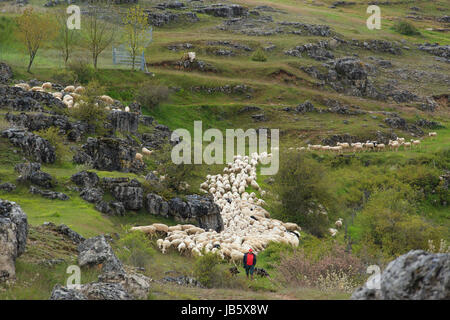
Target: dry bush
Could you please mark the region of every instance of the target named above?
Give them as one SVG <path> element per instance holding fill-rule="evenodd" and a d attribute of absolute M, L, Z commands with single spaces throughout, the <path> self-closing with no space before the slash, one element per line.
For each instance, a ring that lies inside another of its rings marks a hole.
<path fill-rule="evenodd" d="M 362 262 L 356 257 L 345 251 L 344 247 L 339 245 L 334 245 L 334 247 L 327 253 L 317 258 L 313 258 L 309 255 L 305 253 L 303 249 L 299 249 L 290 254 L 282 256 L 280 263 L 277 268 L 283 282 L 290 285 L 309 287 L 316 287 L 325 291 L 334 290 L 350 292 L 362 282 L 364 268 Z"/>

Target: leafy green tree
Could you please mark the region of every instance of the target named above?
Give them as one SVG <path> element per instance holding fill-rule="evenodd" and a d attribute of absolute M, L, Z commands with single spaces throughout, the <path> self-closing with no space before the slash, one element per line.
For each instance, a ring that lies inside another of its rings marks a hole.
<path fill-rule="evenodd" d="M 17 33 L 17 38 L 22 42 L 23 42 L 27 50 L 29 57 L 27 72 L 31 73 L 31 67 L 39 49 L 48 41 L 54 38 L 55 34 L 54 21 L 49 16 L 36 13 L 32 7 L 27 7 L 17 19 L 18 30 Z"/>
<path fill-rule="evenodd" d="M 135 68 L 135 64 L 137 55 L 145 49 L 149 24 L 147 16 L 144 11 L 138 4 L 134 6 L 129 8 L 123 20 L 124 26 L 125 24 L 124 31 L 127 42 L 132 60 L 132 70 L 136 69 Z"/>
<path fill-rule="evenodd" d="M 280 219 L 295 222 L 314 235 L 319 236 L 323 236 L 327 229 L 328 223 L 328 215 L 333 211 L 336 201 L 332 192 L 331 187 L 332 183 L 326 174 L 323 166 L 314 160 L 304 155 L 304 153 L 280 154 L 281 163 L 279 171 L 275 177 L 275 192 L 278 196 L 279 203 L 277 211 Z"/>

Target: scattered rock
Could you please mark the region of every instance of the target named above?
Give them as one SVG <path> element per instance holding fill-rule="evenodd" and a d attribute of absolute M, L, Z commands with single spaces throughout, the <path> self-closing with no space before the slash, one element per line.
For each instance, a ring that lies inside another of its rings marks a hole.
<path fill-rule="evenodd" d="M 308 100 L 303 103 L 298 105 L 295 109 L 296 112 L 303 113 L 315 111 L 314 105 Z"/>
<path fill-rule="evenodd" d="M 108 215 L 119 216 L 124 216 L 126 211 L 124 205 L 120 202 L 111 201 L 109 202 L 104 201 L 100 201 L 95 206 L 96 210 Z"/>
<path fill-rule="evenodd" d="M 82 243 L 85 239 L 85 238 L 76 232 L 71 229 L 66 225 L 64 224 L 58 225 L 55 229 L 57 232 L 67 237 L 71 240 L 76 244 L 78 244 Z"/>
<path fill-rule="evenodd" d="M 370 289 L 367 283 L 362 287 L 358 288 L 352 295 L 352 300 L 446 300 L 450 299 L 450 253 L 429 253 L 419 250 L 409 252 L 390 262 L 386 269 L 382 273 L 380 279 L 380 289 Z"/>
<path fill-rule="evenodd" d="M 125 272 L 122 265 L 120 261 L 115 255 L 111 247 L 108 243 L 103 235 L 102 235 L 87 239 L 81 243 L 78 247 L 78 262 L 80 267 L 101 265 L 103 272 Z"/>
<path fill-rule="evenodd" d="M 18 181 L 28 181 L 32 183 L 45 188 L 49 188 L 53 187 L 53 180 L 50 174 L 46 173 L 47 172 L 40 171 L 40 163 L 23 163 L 21 164 L 17 164 L 14 168 L 15 171 L 19 173 Z"/>
<path fill-rule="evenodd" d="M 0 62 L 0 84 L 7 84 L 13 76 L 12 70 L 6 63 Z"/>
<path fill-rule="evenodd" d="M 71 176 L 71 181 L 75 183 L 78 186 L 82 188 L 92 188 L 97 186 L 100 180 L 98 176 L 95 172 L 85 171 L 81 171 Z"/>
<path fill-rule="evenodd" d="M 48 140 L 42 138 L 35 134 L 26 131 L 22 129 L 10 128 L 2 132 L 2 137 L 8 138 L 13 145 L 22 149 L 24 153 L 35 161 L 39 162 L 48 163 L 54 163 L 56 159 L 55 149 Z"/>
<path fill-rule="evenodd" d="M 251 116 L 253 120 L 257 121 L 258 122 L 268 121 L 267 120 L 267 116 L 266 118 L 265 114 L 255 114 L 257 115 L 253 115 Z"/>
<path fill-rule="evenodd" d="M 136 152 L 134 148 L 129 145 L 124 139 L 114 138 L 95 138 L 89 137 L 86 143 L 82 147 L 84 154 L 77 154 L 74 158 L 74 162 L 92 159 L 92 164 L 95 169 L 109 171 L 136 172 L 142 171 L 145 167 L 145 165 L 142 161 L 135 159 Z"/>
<path fill-rule="evenodd" d="M 130 295 L 135 299 L 146 299 L 148 296 L 150 288 L 150 279 L 143 275 L 136 273 L 124 273 L 109 272 L 99 275 L 99 281 L 103 283 L 114 283 L 122 285 L 125 290 Z"/>
<path fill-rule="evenodd" d="M 2 282 L 15 279 L 15 259 L 25 252 L 28 233 L 28 228 L 27 215 L 22 211 L 21 207 L 14 202 L 0 199 L 0 282 Z"/>
<path fill-rule="evenodd" d="M 172 12 L 160 12 L 156 11 L 144 10 L 148 15 L 148 21 L 150 25 L 159 27 L 164 26 L 170 24 L 182 22 L 193 23 L 200 21 L 196 13 L 192 12 L 184 12 L 180 13 Z"/>
<path fill-rule="evenodd" d="M 220 4 L 213 4 L 208 6 L 200 7 L 199 8 L 195 10 L 195 12 L 200 13 L 211 15 L 217 17 L 228 18 L 245 16 L 247 14 L 248 10 L 248 9 L 239 5 L 235 4 L 227 5 L 229 4 L 222 4 L 218 3 Z"/>
<path fill-rule="evenodd" d="M 91 203 L 97 203 L 101 201 L 103 197 L 103 190 L 102 190 L 98 188 L 84 188 L 80 193 L 80 197 L 84 200 Z"/>
<path fill-rule="evenodd" d="M 5 109 L 9 109 L 15 111 L 19 111 L 40 112 L 44 111 L 44 106 L 53 107 L 60 109 L 66 109 L 66 106 L 59 100 L 55 98 L 50 94 L 46 92 L 25 91 L 21 88 L 15 87 L 11 87 L 4 85 L 0 85 L 0 108 Z"/>
<path fill-rule="evenodd" d="M 53 289 L 51 295 L 50 300 L 87 300 L 87 298 L 83 293 L 78 290 L 74 289 L 69 289 L 58 284 L 56 284 Z"/>
<path fill-rule="evenodd" d="M 139 114 L 134 112 L 128 112 L 115 110 L 110 113 L 108 117 L 111 123 L 114 130 L 122 132 L 136 133 L 138 128 L 139 120 Z"/>
<path fill-rule="evenodd" d="M 169 211 L 169 204 L 160 196 L 156 194 L 150 193 L 146 195 L 145 200 L 145 207 L 147 211 L 151 214 L 156 215 L 160 215 L 166 217 L 168 217 Z"/>
<path fill-rule="evenodd" d="M 33 186 L 31 186 L 29 190 L 30 193 L 34 194 L 38 194 L 42 196 L 43 197 L 53 200 L 58 199 L 58 200 L 62 200 L 64 201 L 69 200 L 69 198 L 66 194 L 49 190 L 42 190 L 37 188 Z"/>
<path fill-rule="evenodd" d="M 11 183 L 2 183 L 4 184 L 0 184 L 0 190 L 8 192 L 11 192 L 15 190 L 16 189 L 16 185 L 15 185 Z"/>
<path fill-rule="evenodd" d="M 218 206 L 214 203 L 213 199 L 207 196 L 192 195 L 188 195 L 185 202 L 179 198 L 174 198 L 169 201 L 169 216 L 173 217 L 177 220 L 183 222 L 196 221 L 200 227 L 206 230 L 212 229 L 218 232 L 223 231 L 223 220 Z"/>

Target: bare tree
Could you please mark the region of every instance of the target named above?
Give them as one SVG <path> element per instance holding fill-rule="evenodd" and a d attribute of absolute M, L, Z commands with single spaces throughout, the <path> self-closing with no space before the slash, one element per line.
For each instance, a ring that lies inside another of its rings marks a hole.
<path fill-rule="evenodd" d="M 86 30 L 85 35 L 88 48 L 92 56 L 94 68 L 97 70 L 98 58 L 101 53 L 113 42 L 115 35 L 115 30 L 117 27 L 105 19 L 107 14 L 110 16 L 114 15 L 113 8 L 110 1 L 93 1 L 91 0 L 88 7 L 87 16 L 83 19 Z"/>

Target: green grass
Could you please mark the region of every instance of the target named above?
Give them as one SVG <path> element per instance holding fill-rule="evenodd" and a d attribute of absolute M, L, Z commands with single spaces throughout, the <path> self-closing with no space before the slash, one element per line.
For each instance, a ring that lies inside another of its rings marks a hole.
<path fill-rule="evenodd" d="M 151 116 L 171 129 L 185 128 L 193 134 L 194 121 L 203 121 L 203 129 L 216 128 L 224 132 L 228 128 L 279 128 L 281 133 L 280 149 L 319 143 L 328 136 L 346 133 L 359 137 L 364 141 L 373 138 L 376 131 L 390 132 L 383 121 L 386 116 L 376 113 L 376 120 L 370 115 L 348 116 L 325 113 L 294 114 L 282 111 L 283 107 L 293 107 L 309 99 L 318 108 L 325 108 L 325 99 L 336 99 L 347 105 L 358 105 L 361 110 L 374 112 L 386 111 L 395 112 L 412 124 L 419 117 L 441 122 L 445 129 L 423 131 L 438 131 L 438 136 L 432 140 L 425 135 L 420 148 L 405 151 L 356 154 L 348 161 L 338 156 L 324 152 L 315 153 L 315 159 L 326 165 L 326 169 L 333 179 L 334 192 L 344 203 L 339 215 L 347 219 L 360 209 L 363 188 L 376 182 L 409 184 L 401 174 L 403 166 L 415 173 L 424 170 L 431 173 L 435 178 L 450 166 L 447 156 L 450 145 L 450 124 L 448 106 L 442 106 L 432 114 L 420 111 L 412 104 L 398 104 L 342 95 L 329 88 L 317 87 L 318 81 L 305 74 L 300 67 L 322 64 L 307 57 L 297 58 L 285 55 L 284 51 L 298 45 L 323 40 L 319 37 L 286 34 L 267 37 L 255 37 L 219 31 L 215 27 L 220 21 L 207 15 L 199 15 L 201 22 L 187 25 L 180 24 L 154 29 L 154 40 L 145 53 L 154 77 L 138 72 L 133 72 L 124 66 L 113 66 L 110 46 L 101 54 L 99 62 L 100 69 L 94 76 L 106 89 L 106 94 L 127 104 L 133 101 L 139 85 L 144 82 L 171 87 L 173 92 L 168 101 L 151 110 L 144 108 L 143 113 Z M 334 0 L 324 0 L 319 4 L 312 1 L 282 0 L 234 0 L 246 6 L 267 4 L 282 10 L 287 14 L 272 14 L 277 19 L 330 25 L 340 38 L 361 40 L 382 39 L 393 41 L 405 41 L 412 50 L 406 50 L 399 56 L 357 49 L 352 52 L 365 62 L 372 63 L 368 58 L 372 56 L 390 60 L 396 68 L 449 74 L 448 65 L 434 60 L 432 56 L 417 50 L 415 45 L 424 42 L 450 44 L 448 33 L 424 30 L 429 27 L 443 27 L 434 20 L 417 21 L 409 20 L 422 35 L 405 36 L 397 33 L 391 28 L 398 19 L 406 15 L 413 3 L 382 6 L 382 30 L 369 31 L 366 27 L 367 1 L 355 0 L 357 5 L 328 9 Z M 23 153 L 10 151 L 14 149 L 5 138 L 0 138 L 0 183 L 13 182 L 19 187 L 12 193 L 0 192 L 0 198 L 15 201 L 25 210 L 31 225 L 36 226 L 48 221 L 58 224 L 64 223 L 87 238 L 104 232 L 123 234 L 124 226 L 143 225 L 160 222 L 172 225 L 178 222 L 147 214 L 144 209 L 137 212 L 127 212 L 126 217 L 108 217 L 95 210 L 94 205 L 86 202 L 71 190 L 70 175 L 86 168 L 68 162 L 43 165 L 42 169 L 52 175 L 58 183 L 55 189 L 71 196 L 69 201 L 50 200 L 28 193 L 28 185 L 16 183 L 17 174 L 12 170 L 15 164 L 23 162 Z M 26 254 L 17 261 L 18 281 L 15 286 L 0 292 L 1 299 L 47 299 L 54 283 L 64 283 L 66 263 L 51 269 L 37 264 L 35 259 L 48 258 L 49 251 L 71 263 L 75 254 L 67 254 L 58 247 L 58 239 L 36 233 L 32 235 L 56 246 L 29 245 Z M 325 293 L 315 289 L 282 287 L 274 281 L 259 279 L 243 290 L 183 288 L 171 285 L 153 284 L 150 299 L 347 299 L 350 295 L 341 293 Z M 62 62 L 52 43 L 40 49 L 30 75 L 26 71 L 27 56 L 22 45 L 14 38 L 16 13 L 2 3 L 0 9 L 7 8 L 7 13 L 0 13 L 0 59 L 12 66 L 15 80 L 51 80 L 62 68 Z M 184 52 L 173 52 L 167 49 L 168 44 L 193 42 L 198 58 L 217 67 L 218 73 L 186 72 L 159 65 L 163 61 L 177 61 Z M 263 62 L 251 61 L 251 53 L 244 53 L 231 57 L 219 57 L 212 54 L 205 42 L 218 39 L 239 42 L 257 49 L 271 43 L 277 46 L 274 51 L 265 53 L 268 61 Z M 381 85 L 390 80 L 397 80 L 400 86 L 425 96 L 449 92 L 445 82 L 435 79 L 425 81 L 401 78 L 396 70 L 383 70 L 378 67 L 376 84 Z M 157 251 L 146 269 L 146 275 L 160 280 L 169 269 L 190 275 L 194 259 L 171 251 L 166 256 Z M 416 203 L 416 213 L 435 224 L 450 230 L 448 208 L 435 204 L 436 196 L 428 195 Z M 222 173 L 223 165 L 195 165 L 188 180 L 194 193 L 207 174 Z M 191 87 L 214 87 L 244 84 L 255 90 L 249 95 L 196 92 Z M 437 7 L 449 8 L 448 2 L 441 1 L 414 1 L 424 14 L 439 18 L 443 14 Z M 101 177 L 129 177 L 144 182 L 144 176 L 125 173 L 93 170 Z M 272 272 L 273 257 L 262 256 L 258 264 Z M 259 123 L 252 120 L 251 115 L 264 112 L 269 121 Z M 270 191 L 271 187 L 265 176 L 258 176 L 258 182 L 263 189 Z M 239 109 L 249 105 L 259 106 L 261 111 L 239 113 Z M 361 232 L 361 226 L 354 224 L 349 226 L 349 234 L 356 236 Z M 84 281 L 95 280 L 96 271 L 87 271 Z M 348 55 L 348 49 L 338 48 L 334 52 L 336 56 Z M 392 130 L 398 135 L 409 139 L 413 138 L 409 133 L 398 130 Z M 30 0 L 31 4 L 43 9 L 44 0 Z M 89 53 L 82 49 L 76 51 L 77 56 L 89 57 Z M 267 207 L 272 208 L 276 201 L 268 198 Z M 140 125 L 139 133 L 151 131 Z M 148 162 L 150 169 L 156 166 L 151 158 Z M 153 6 L 151 2 L 143 1 L 143 7 Z M 343 234 L 339 233 L 337 241 L 344 242 Z M 308 241 L 302 241 L 300 246 L 308 246 Z M 291 75 L 275 75 L 279 72 Z"/>

